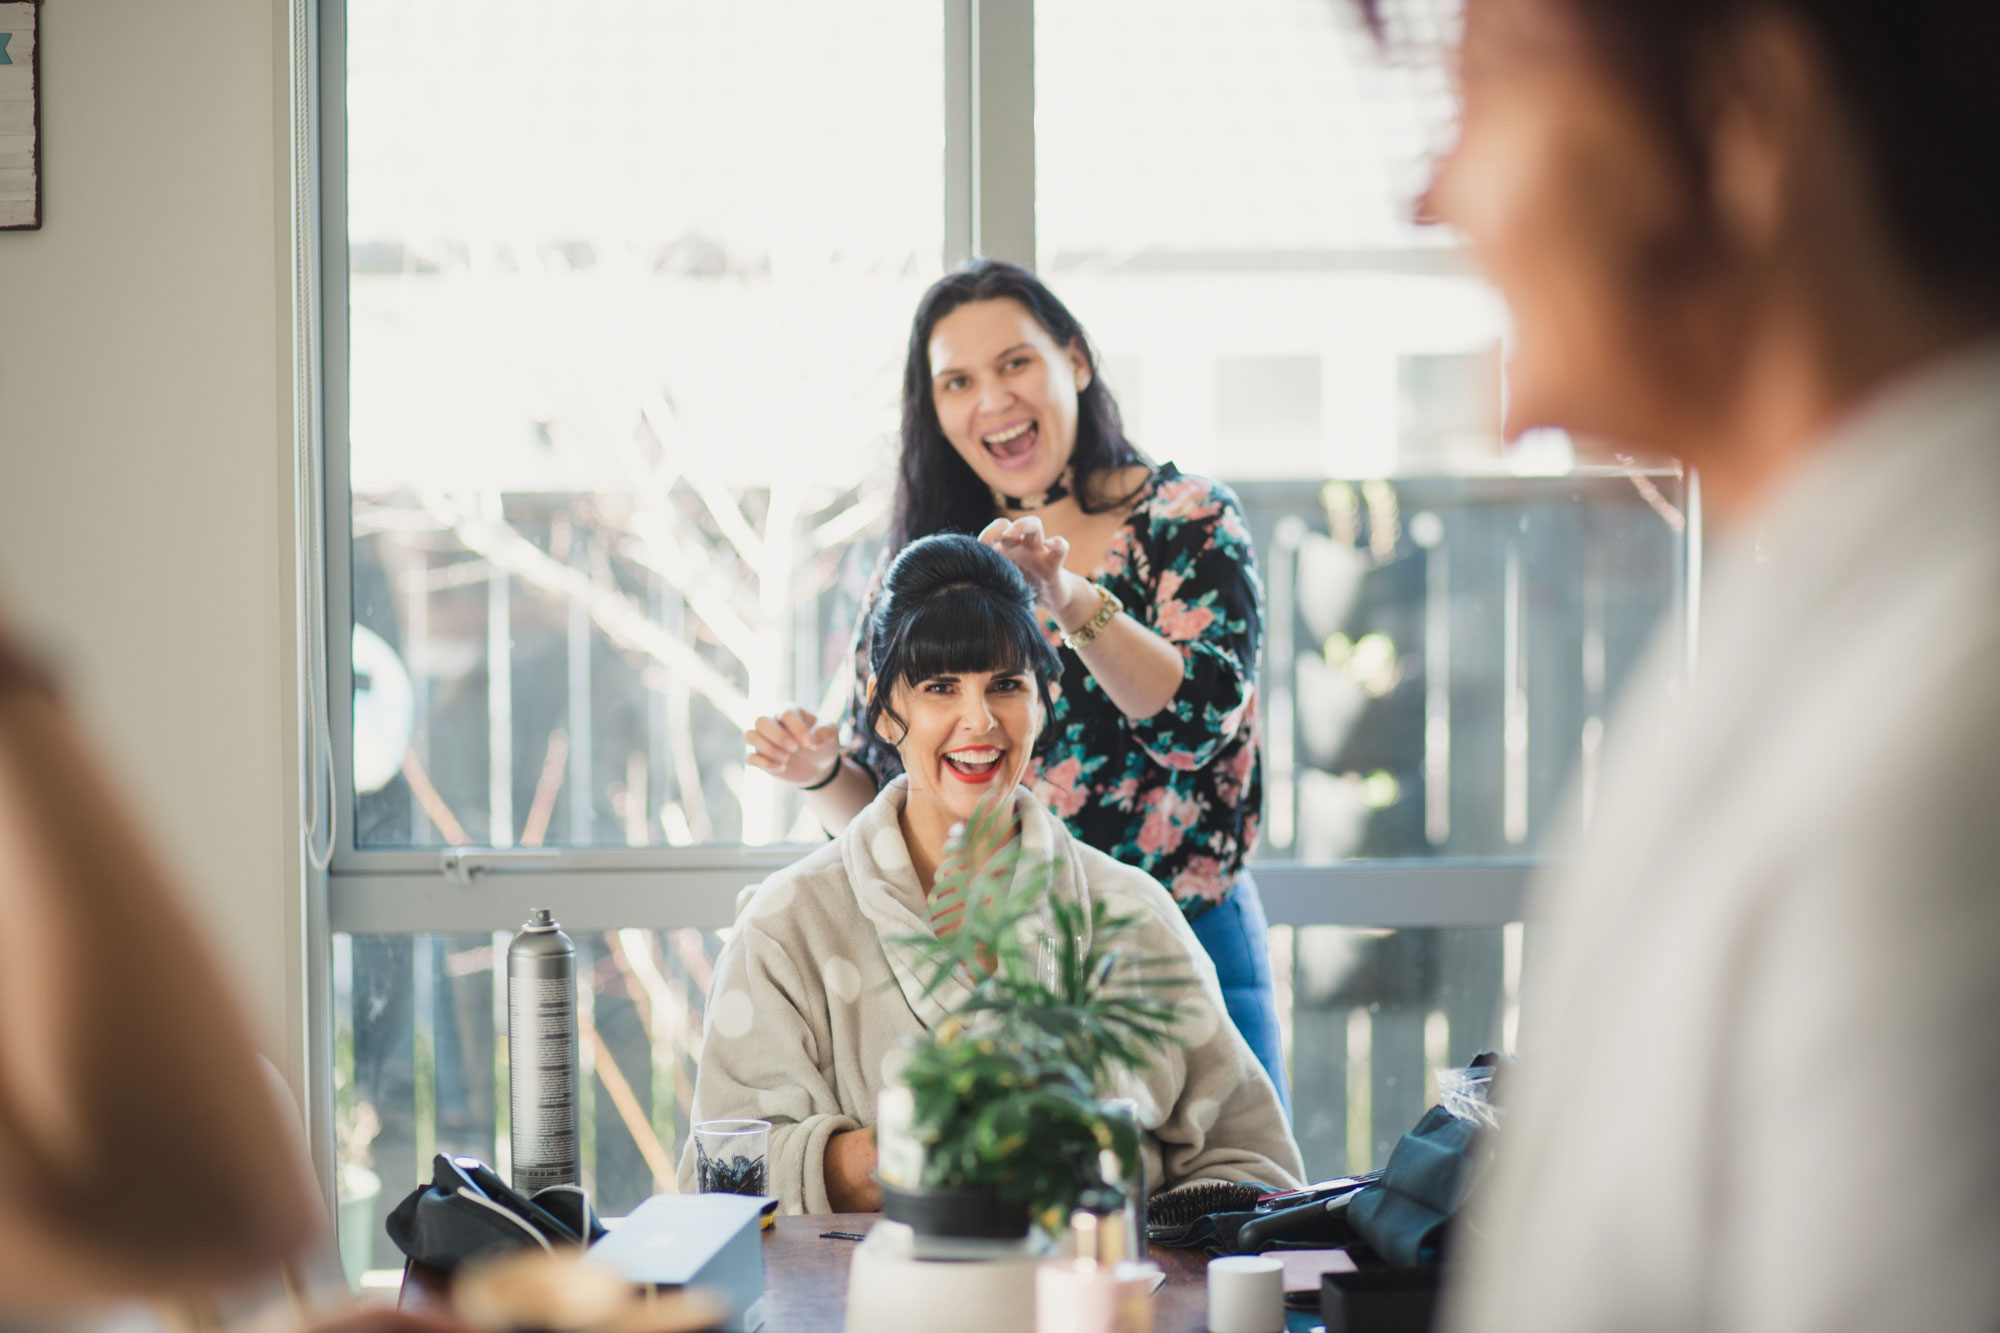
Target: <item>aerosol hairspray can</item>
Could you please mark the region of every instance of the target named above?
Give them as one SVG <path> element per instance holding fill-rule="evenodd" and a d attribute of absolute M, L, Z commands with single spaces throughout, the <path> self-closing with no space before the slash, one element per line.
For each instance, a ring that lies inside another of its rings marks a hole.
<path fill-rule="evenodd" d="M 553 920 L 549 909 L 535 909 L 508 949 L 508 1042 L 511 1120 L 512 1184 L 524 1194 L 554 1184 L 575 1184 L 579 1181 L 577 996 L 575 947 Z"/>

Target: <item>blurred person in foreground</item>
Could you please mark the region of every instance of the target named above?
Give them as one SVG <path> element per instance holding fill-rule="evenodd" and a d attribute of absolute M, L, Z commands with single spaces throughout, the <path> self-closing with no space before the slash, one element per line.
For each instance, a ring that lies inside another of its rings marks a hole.
<path fill-rule="evenodd" d="M 0 1326 L 45 1329 L 133 1299 L 201 1303 L 231 1285 L 270 1275 L 325 1242 L 321 1215 L 296 1129 L 287 1123 L 236 1003 L 162 866 L 81 741 L 48 675 L 11 638 L 0 616 Z M 448 1325 L 385 1311 L 354 1311 L 317 1326 L 326 1333 L 444 1330 Z"/>
<path fill-rule="evenodd" d="M 1426 198 L 1427 213 L 1457 227 L 1514 312 L 1507 429 L 1558 426 L 1603 449 L 1665 451 L 1697 470 L 1714 531 L 1696 677 L 1665 736 L 1628 725 L 1605 769 L 1592 828 L 1560 853 L 1531 907 L 1546 949 L 1523 1011 L 1520 1066 L 1489 1186 L 1469 1215 L 1449 1320 L 1459 1330 L 2000 1329 L 2000 962 L 2000 877 L 1992 852 L 2000 792 L 2000 254 L 1990 210 L 2000 195 L 2000 6 L 1981 0 L 1469 0 L 1461 57 L 1462 126 Z M 1630 697 L 1662 698 L 1665 645 Z"/>

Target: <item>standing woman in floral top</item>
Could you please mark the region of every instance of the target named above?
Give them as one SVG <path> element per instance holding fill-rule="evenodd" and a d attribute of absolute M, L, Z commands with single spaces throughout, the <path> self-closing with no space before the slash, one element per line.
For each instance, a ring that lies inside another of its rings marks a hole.
<path fill-rule="evenodd" d="M 1030 786 L 1081 840 L 1152 874 L 1174 895 L 1217 967 L 1229 1013 L 1286 1098 L 1262 904 L 1245 866 L 1261 817 L 1256 674 L 1264 605 L 1248 528 L 1235 496 L 1222 484 L 1152 464 L 1127 440 L 1080 324 L 1035 275 L 1004 261 L 974 260 L 932 285 L 915 313 L 905 370 L 901 454 L 889 550 L 936 531 L 971 532 L 1013 560 L 1033 588 L 1063 668 Z M 866 701 L 867 636 L 877 594 L 872 587 L 857 632 L 855 679 L 846 737 L 797 705 L 762 719 L 746 734 L 750 763 L 806 791 L 811 808 L 831 832 L 842 829 L 900 768 L 890 744 L 852 731 Z"/>

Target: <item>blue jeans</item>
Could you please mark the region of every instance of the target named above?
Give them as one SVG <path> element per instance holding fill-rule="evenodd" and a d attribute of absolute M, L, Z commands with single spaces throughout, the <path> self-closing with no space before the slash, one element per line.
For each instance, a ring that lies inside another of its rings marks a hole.
<path fill-rule="evenodd" d="M 1214 963 L 1229 1016 L 1275 1084 L 1280 1102 L 1289 1119 L 1291 1108 L 1275 1006 L 1268 948 L 1268 927 L 1255 882 L 1246 871 L 1225 899 L 1191 921 L 1191 927 Z"/>

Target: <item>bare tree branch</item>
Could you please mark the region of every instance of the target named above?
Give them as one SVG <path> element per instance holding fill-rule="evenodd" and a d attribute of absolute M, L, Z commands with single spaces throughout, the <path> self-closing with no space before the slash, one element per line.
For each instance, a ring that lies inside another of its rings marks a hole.
<path fill-rule="evenodd" d="M 885 490 L 870 489 L 845 509 L 815 527 L 810 536 L 810 544 L 814 549 L 823 551 L 844 545 L 871 527 L 889 512 L 889 493 Z"/>
<path fill-rule="evenodd" d="M 649 655 L 739 725 L 747 726 L 756 716 L 745 694 L 684 643 L 668 633 L 620 591 L 596 583 L 587 574 L 549 556 L 503 521 L 468 511 L 443 494 L 425 494 L 424 506 L 448 525 L 465 548 L 475 552 L 534 588 L 581 602 L 607 637 L 622 647 Z"/>
<path fill-rule="evenodd" d="M 747 664 L 757 651 L 757 632 L 735 610 L 729 599 L 733 592 L 722 585 L 722 580 L 692 557 L 674 540 L 663 515 L 652 511 L 636 514 L 627 541 L 620 546 L 621 553 L 668 583 L 686 600 L 688 609 L 703 621 L 731 654 Z"/>
<path fill-rule="evenodd" d="M 581 433 L 565 420 L 550 425 L 551 436 L 582 451 L 608 449 L 619 458 L 639 496 L 628 535 L 635 540 L 629 555 L 672 585 L 730 652 L 746 664 L 755 650 L 755 632 L 733 609 L 729 584 L 710 563 L 697 557 L 681 543 L 670 520 L 675 510 L 666 481 L 640 457 L 628 432 L 604 423 Z"/>
<path fill-rule="evenodd" d="M 748 523 L 734 499 L 701 461 L 699 450 L 689 450 L 680 440 L 684 434 L 672 420 L 672 411 L 663 394 L 655 389 L 645 395 L 640 404 L 641 416 L 687 483 L 711 514 L 721 532 L 735 547 L 746 563 L 756 566 L 762 563 L 764 541 Z"/>

